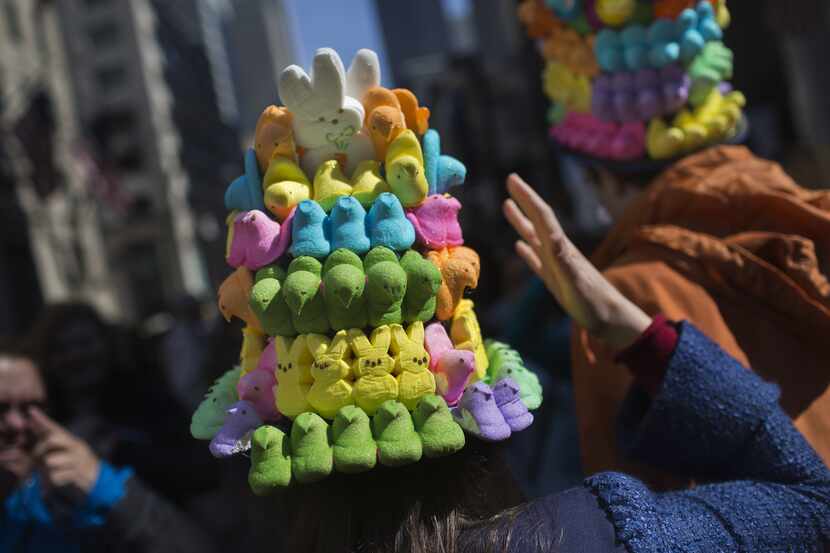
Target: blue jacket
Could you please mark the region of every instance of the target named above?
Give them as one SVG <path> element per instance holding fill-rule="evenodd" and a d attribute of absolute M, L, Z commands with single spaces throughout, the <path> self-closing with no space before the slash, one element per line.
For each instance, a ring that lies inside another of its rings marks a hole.
<path fill-rule="evenodd" d="M 620 436 L 629 455 L 653 466 L 708 482 L 691 490 L 657 493 L 635 478 L 620 473 L 602 473 L 588 478 L 583 486 L 533 502 L 516 522 L 510 552 L 553 551 L 576 553 L 822 553 L 830 544 L 830 472 L 778 405 L 779 390 L 739 364 L 693 326 L 685 322 L 679 326 L 679 338 L 659 392 L 653 400 L 640 391 L 631 392 L 620 415 Z"/>
<path fill-rule="evenodd" d="M 48 507 L 44 500 L 40 479 L 36 474 L 5 501 L 3 516 L 0 520 L 0 553 L 15 552 L 61 553 L 80 551 L 84 532 L 103 526 L 106 516 L 113 507 L 125 494 L 127 482 L 133 475 L 132 469 L 117 469 L 101 461 L 99 476 L 92 490 L 82 503 L 72 506 L 68 503 L 61 508 L 58 503 L 51 502 Z"/>

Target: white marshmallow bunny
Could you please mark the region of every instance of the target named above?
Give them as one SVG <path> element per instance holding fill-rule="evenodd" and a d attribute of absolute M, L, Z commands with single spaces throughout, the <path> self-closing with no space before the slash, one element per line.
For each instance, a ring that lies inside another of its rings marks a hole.
<path fill-rule="evenodd" d="M 356 54 L 350 66 L 346 75 L 346 95 L 356 99 L 361 102 L 367 90 L 373 87 L 380 86 L 381 81 L 380 74 L 380 62 L 376 53 L 369 49 L 361 49 Z"/>
<path fill-rule="evenodd" d="M 359 100 L 346 95 L 346 73 L 340 57 L 332 48 L 321 48 L 315 53 L 311 77 L 300 66 L 292 65 L 282 71 L 279 81 L 280 98 L 294 116 L 294 131 L 297 144 L 305 150 L 301 163 L 306 174 L 313 175 L 323 161 L 345 157 L 345 171 L 349 175 L 361 161 L 374 158 L 374 151 L 370 138 L 361 131 L 365 111 Z M 359 63 L 349 69 L 354 69 L 353 82 L 358 91 L 366 82 L 374 78 L 371 56 L 362 55 Z"/>

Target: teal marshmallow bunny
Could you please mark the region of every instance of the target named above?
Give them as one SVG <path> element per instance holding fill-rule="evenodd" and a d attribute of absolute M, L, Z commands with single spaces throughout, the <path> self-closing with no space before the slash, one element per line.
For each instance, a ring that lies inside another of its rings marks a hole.
<path fill-rule="evenodd" d="M 386 466 L 397 467 L 417 462 L 422 458 L 423 448 L 419 435 L 416 433 L 411 415 L 403 404 L 394 400 L 388 400 L 382 404 L 373 418 L 372 423 L 373 434 L 378 447 L 378 455 L 380 463 Z"/>
<path fill-rule="evenodd" d="M 365 223 L 366 213 L 360 202 L 352 196 L 342 196 L 337 199 L 331 212 L 328 217 L 328 223 L 331 237 L 330 246 L 332 251 L 343 248 L 352 251 L 362 256 L 370 250 L 370 240 L 366 233 Z"/>
<path fill-rule="evenodd" d="M 245 211 L 258 210 L 266 213 L 266 208 L 261 184 L 262 180 L 257 162 L 256 153 L 252 147 L 246 151 L 244 158 L 244 165 L 245 173 L 230 183 L 224 195 L 224 202 L 226 209 L 231 210 Z"/>
<path fill-rule="evenodd" d="M 284 285 L 284 294 L 286 302 L 291 312 L 291 316 L 295 330 L 300 334 L 314 333 L 323 334 L 327 333 L 330 328 L 326 311 L 326 306 L 323 294 L 320 290 L 322 266 L 319 261 L 311 257 L 298 257 L 290 263 Z"/>
<path fill-rule="evenodd" d="M 415 230 L 411 223 L 406 217 L 401 202 L 394 194 L 386 192 L 379 195 L 372 205 L 366 218 L 366 227 L 371 247 L 383 246 L 395 251 L 403 251 L 409 249 L 415 241 Z"/>
<path fill-rule="evenodd" d="M 402 311 L 404 322 L 427 321 L 432 320 L 436 307 L 436 296 L 442 281 L 441 273 L 433 263 L 422 257 L 417 251 L 409 250 L 401 257 L 400 264 L 407 277 L 407 284 Z"/>
<path fill-rule="evenodd" d="M 273 336 L 293 336 L 297 334 L 292 321 L 291 312 L 284 295 L 284 284 L 286 277 L 286 271 L 277 265 L 270 265 L 256 272 L 254 284 L 250 292 L 249 304 L 252 310 L 266 334 Z"/>
<path fill-rule="evenodd" d="M 415 429 L 422 441 L 424 457 L 435 458 L 450 455 L 462 449 L 465 444 L 465 435 L 459 424 L 454 420 L 444 399 L 437 395 L 431 394 L 421 399 L 412 415 Z"/>
<path fill-rule="evenodd" d="M 368 316 L 365 292 L 366 277 L 361 259 L 354 252 L 347 249 L 337 249 L 327 258 L 323 268 L 323 295 L 331 328 L 336 331 L 341 329 L 360 328 L 367 326 Z"/>
<path fill-rule="evenodd" d="M 319 259 L 323 259 L 330 254 L 331 247 L 328 235 L 328 227 L 326 214 L 322 207 L 314 200 L 305 200 L 299 203 L 295 211 L 292 226 L 292 243 L 289 250 L 292 256 L 297 257 L 308 256 Z"/>
<path fill-rule="evenodd" d="M 370 421 L 366 413 L 358 407 L 353 405 L 348 405 L 341 408 L 336 415 L 332 425 L 332 435 L 334 468 L 339 472 L 353 474 L 371 470 L 377 463 L 377 446 L 373 438 Z"/>
<path fill-rule="evenodd" d="M 465 165 L 455 158 L 445 155 L 441 155 L 440 136 L 436 130 L 430 128 L 422 137 L 426 177 L 429 184 L 429 195 L 442 194 L 448 191 L 451 187 L 463 185 L 466 178 L 467 171 Z"/>
<path fill-rule="evenodd" d="M 290 436 L 291 454 L 291 469 L 294 476 L 300 483 L 309 483 L 319 481 L 331 473 L 333 466 L 333 450 L 328 438 L 328 425 L 318 414 L 311 412 L 304 412 L 296 417 L 292 425 Z"/>
<path fill-rule="evenodd" d="M 278 489 L 289 485 L 291 478 L 291 460 L 289 444 L 289 438 L 284 432 L 273 426 L 263 425 L 255 430 L 251 439 L 252 450 L 251 455 L 251 465 L 248 475 L 248 483 L 255 495 L 266 495 Z"/>
<path fill-rule="evenodd" d="M 395 253 L 390 249 L 379 246 L 371 250 L 364 260 L 364 267 L 367 281 L 366 290 L 369 326 L 376 327 L 391 324 L 399 324 L 403 321 L 402 306 L 407 287 L 407 276 L 400 264 Z"/>

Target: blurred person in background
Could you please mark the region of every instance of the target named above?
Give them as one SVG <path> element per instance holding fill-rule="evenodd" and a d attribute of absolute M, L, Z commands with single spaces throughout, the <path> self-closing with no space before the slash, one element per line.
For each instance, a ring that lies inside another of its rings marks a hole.
<path fill-rule="evenodd" d="M 782 407 L 826 463 L 830 460 L 830 357 L 823 341 L 830 327 L 830 268 L 830 191 L 814 192 L 797 184 L 780 166 L 737 144 L 750 143 L 769 155 L 781 152 L 781 124 L 771 124 L 779 112 L 772 108 L 754 124 L 753 100 L 781 108 L 788 96 L 787 80 L 775 40 L 787 20 L 763 17 L 776 12 L 799 12 L 797 19 L 823 21 L 827 9 L 812 1 L 767 12 L 767 2 L 749 4 L 691 0 L 659 3 L 645 20 L 635 23 L 630 12 L 621 23 L 602 18 L 594 47 L 575 30 L 578 25 L 558 3 L 524 0 L 520 15 L 548 61 L 545 84 L 553 102 L 551 134 L 559 151 L 582 164 L 599 199 L 614 222 L 591 260 L 611 283 L 646 312 L 691 321 L 740 362 L 782 387 Z M 624 469 L 663 489 L 690 483 L 632 462 L 621 450 L 615 420 L 633 378 L 616 359 L 616 353 L 590 337 L 585 329 L 575 324 L 571 338 L 572 374 L 584 472 Z M 699 51 L 684 61 L 652 58 L 643 66 L 633 58 L 615 58 L 614 33 L 637 32 L 637 23 L 656 29 L 681 16 L 707 27 L 696 30 L 707 35 Z M 567 87 L 562 74 L 579 75 L 586 95 L 569 99 L 562 96 Z M 660 68 L 664 97 L 654 93 L 648 80 L 635 82 L 636 78 L 651 76 Z M 729 49 L 730 34 L 742 30 L 743 57 Z M 613 143 L 601 134 L 626 128 L 632 132 Z M 823 110 L 814 110 L 816 127 L 825 125 Z M 579 125 L 586 121 L 597 125 L 580 135 Z M 701 68 L 721 68 L 702 77 Z M 726 6 L 740 5 L 733 18 Z M 671 68 L 679 69 L 678 78 L 671 76 Z"/>
<path fill-rule="evenodd" d="M 689 156 L 657 174 L 615 172 L 599 164 L 589 165 L 601 200 L 616 221 L 591 260 L 614 286 L 649 314 L 663 313 L 673 319 L 689 319 L 740 362 L 782 387 L 782 406 L 826 463 L 830 460 L 830 358 L 823 340 L 830 329 L 830 285 L 827 280 L 830 255 L 830 192 L 806 190 L 793 181 L 778 164 L 757 157 L 742 146 L 720 146 Z M 629 462 L 618 447 L 615 417 L 632 382 L 628 373 L 615 359 L 615 353 L 591 338 L 585 329 L 575 326 L 572 341 L 573 377 L 584 471 L 589 474 L 605 470 L 627 470 L 647 475 L 655 485 L 669 488 L 682 482 Z"/>
<path fill-rule="evenodd" d="M 165 377 L 160 340 L 152 341 L 130 329 L 108 324 L 88 305 L 80 303 L 66 303 L 47 306 L 32 329 L 33 344 L 39 356 L 55 419 L 92 445 L 98 455 L 115 463 L 130 465 L 153 488 L 182 506 L 193 496 L 213 487 L 218 477 L 218 463 L 200 454 L 199 444 L 190 439 L 188 431 L 189 412 L 175 397 Z"/>
<path fill-rule="evenodd" d="M 47 415 L 50 410 L 47 388 L 31 349 L 10 343 L 0 345 L 0 494 L 4 507 L 0 523 L 0 551 L 40 552 L 105 551 L 134 552 L 209 552 L 213 549 L 202 532 L 171 504 L 151 490 L 127 467 L 117 467 L 102 459 L 87 442 L 72 433 Z"/>
<path fill-rule="evenodd" d="M 515 174 L 507 180 L 511 198 L 504 206 L 505 215 L 521 237 L 515 250 L 544 283 L 565 311 L 598 339 L 620 353 L 636 382 L 619 417 L 630 452 L 647 462 L 681 473 L 704 467 L 716 482 L 690 490 L 656 493 L 634 477 L 618 473 L 599 474 L 566 491 L 525 502 L 503 457 L 504 443 L 488 443 L 471 435 L 460 452 L 441 458 L 426 459 L 401 467 L 378 467 L 361 474 L 333 474 L 320 481 L 272 489 L 275 499 L 289 507 L 288 530 L 274 535 L 288 542 L 291 553 L 328 551 L 417 552 L 555 552 L 626 553 L 681 551 L 777 552 L 794 550 L 816 552 L 830 539 L 830 473 L 778 406 L 778 389 L 743 368 L 688 322 L 670 323 L 665 317 L 652 318 L 614 289 L 566 237 L 552 208 Z M 278 455 L 289 455 L 275 441 Z"/>
<path fill-rule="evenodd" d="M 195 410 L 202 398 L 202 392 L 207 384 L 205 371 L 209 350 L 209 330 L 202 317 L 200 304 L 197 299 L 191 296 L 183 296 L 173 306 L 173 324 L 163 339 L 164 367 L 167 381 L 170 385 L 170 391 L 182 406 L 189 411 Z"/>

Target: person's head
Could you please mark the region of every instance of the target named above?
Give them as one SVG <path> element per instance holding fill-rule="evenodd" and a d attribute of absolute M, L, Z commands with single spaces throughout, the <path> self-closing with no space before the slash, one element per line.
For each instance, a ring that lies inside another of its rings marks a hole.
<path fill-rule="evenodd" d="M 0 343 L 0 496 L 27 478 L 32 472 L 34 465 L 32 453 L 35 442 L 35 436 L 30 419 L 29 410 L 33 407 L 44 409 L 47 397 L 45 386 L 34 357 L 26 348 L 9 341 Z"/>
<path fill-rule="evenodd" d="M 517 538 L 511 532 L 513 521 L 519 517 L 524 499 L 507 464 L 502 444 L 487 443 L 468 437 L 466 446 L 458 453 L 439 459 L 424 459 L 407 467 L 391 468 L 379 466 L 364 474 L 350 475 L 335 473 L 317 484 L 293 486 L 279 493 L 275 499 L 289 512 L 285 550 L 300 553 L 322 551 L 370 551 L 380 553 L 406 551 L 451 553 L 465 551 L 505 551 L 507 541 Z"/>
<path fill-rule="evenodd" d="M 96 403 L 102 387 L 107 380 L 117 353 L 112 330 L 90 305 L 82 303 L 63 303 L 47 306 L 38 318 L 32 330 L 32 343 L 37 349 L 40 360 L 40 366 L 48 382 L 54 407 L 64 417 L 68 415 L 64 411 L 80 407 L 92 408 Z"/>
<path fill-rule="evenodd" d="M 651 184 L 659 173 L 654 171 L 626 172 L 613 171 L 600 164 L 585 164 L 587 179 L 594 188 L 600 202 L 613 220 L 617 220 L 620 216 L 636 197 Z"/>

